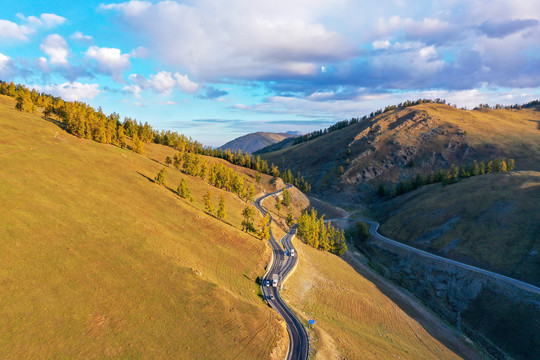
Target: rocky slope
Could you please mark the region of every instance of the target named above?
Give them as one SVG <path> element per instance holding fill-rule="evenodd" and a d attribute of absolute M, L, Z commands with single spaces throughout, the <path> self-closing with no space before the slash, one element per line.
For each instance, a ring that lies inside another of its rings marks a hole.
<path fill-rule="evenodd" d="M 511 110 L 461 110 L 442 104 L 423 104 L 403 109 L 397 109 L 368 119 L 340 130 L 329 133 L 318 138 L 273 152 L 261 154 L 262 158 L 293 170 L 301 172 L 312 185 L 314 192 L 322 194 L 345 193 L 344 199 L 356 195 L 365 195 L 379 183 L 393 183 L 418 173 L 424 173 L 478 160 L 489 160 L 504 157 L 510 157 L 516 159 L 516 168 L 524 170 L 538 170 L 540 166 L 540 111 L 533 109 Z M 286 164 L 281 163 L 286 158 Z"/>

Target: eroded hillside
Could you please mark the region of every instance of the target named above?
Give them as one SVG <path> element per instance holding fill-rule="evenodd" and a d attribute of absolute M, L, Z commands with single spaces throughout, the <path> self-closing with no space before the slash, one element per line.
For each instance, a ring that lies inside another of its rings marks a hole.
<path fill-rule="evenodd" d="M 488 160 L 505 157 L 515 159 L 517 170 L 538 170 L 540 162 L 540 111 L 533 109 L 509 110 L 491 110 L 487 109 L 470 111 L 461 110 L 442 104 L 422 104 L 403 109 L 393 110 L 303 143 L 275 152 L 261 154 L 262 158 L 301 173 L 312 185 L 314 191 L 330 196 L 341 195 L 342 200 L 354 195 L 365 195 L 373 192 L 378 183 L 391 184 L 418 173 L 427 173 L 455 165 L 466 164 L 475 160 Z"/>

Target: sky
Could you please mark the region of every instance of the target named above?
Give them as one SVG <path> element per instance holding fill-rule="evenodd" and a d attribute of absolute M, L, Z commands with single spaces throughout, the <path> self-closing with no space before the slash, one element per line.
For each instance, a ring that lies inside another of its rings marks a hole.
<path fill-rule="evenodd" d="M 471 108 L 481 103 L 504 104 L 523 103 L 540 98 L 540 0 L 382 0 L 374 1 L 352 0 L 211 0 L 110 2 L 104 1 L 50 1 L 0 0 L 0 80 L 20 83 L 69 100 L 83 101 L 108 113 L 113 112 L 151 124 L 155 129 L 178 131 L 210 146 L 218 146 L 241 135 L 258 131 L 313 131 L 345 119 L 360 117 L 385 106 L 420 98 L 442 98 L 461 107 Z"/>

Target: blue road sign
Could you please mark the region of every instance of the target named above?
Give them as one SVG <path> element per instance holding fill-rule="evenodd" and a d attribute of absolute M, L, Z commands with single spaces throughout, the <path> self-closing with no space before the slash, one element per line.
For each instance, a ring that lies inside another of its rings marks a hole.
<path fill-rule="evenodd" d="M 311 325 L 315 324 L 315 320 L 308 320 L 308 323 Z"/>

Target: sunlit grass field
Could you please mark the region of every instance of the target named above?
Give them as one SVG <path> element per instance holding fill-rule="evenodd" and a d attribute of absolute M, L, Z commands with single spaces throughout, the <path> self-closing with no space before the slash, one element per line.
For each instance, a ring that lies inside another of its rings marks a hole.
<path fill-rule="evenodd" d="M 36 114 L 26 114 L 14 111 L 14 100 L 1 96 L 0 104 L 0 359 L 52 359 L 267 359 L 278 342 L 286 341 L 286 334 L 277 315 L 258 296 L 257 276 L 263 274 L 271 253 L 262 241 L 239 230 L 244 203 L 234 194 L 225 193 L 228 216 L 224 224 L 203 212 L 202 197 L 207 190 L 213 190 L 216 205 L 221 191 L 171 168 L 167 169 L 166 188 L 151 181 L 164 166 L 161 162 L 174 151 L 157 145 L 147 145 L 143 156 L 115 147 L 73 137 Z M 185 178 L 195 201 L 191 203 L 176 196 L 171 190 L 177 187 L 181 177 Z"/>

